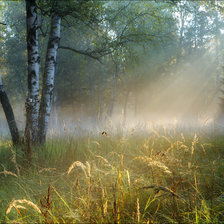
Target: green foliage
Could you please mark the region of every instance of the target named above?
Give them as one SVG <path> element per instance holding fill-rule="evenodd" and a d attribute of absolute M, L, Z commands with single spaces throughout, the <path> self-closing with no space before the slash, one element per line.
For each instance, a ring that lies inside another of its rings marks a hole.
<path fill-rule="evenodd" d="M 4 58 L 5 74 L 3 82 L 10 97 L 14 98 L 16 100 L 20 100 L 24 98 L 26 91 L 26 52 L 25 54 L 26 47 L 25 16 L 25 7 L 24 2 L 9 2 L 4 4 L 4 8 L 2 17 L 3 17 L 6 24 L 6 28 L 3 33 L 4 40 L 1 44 L 1 48 L 3 52 L 2 57 Z"/>
<path fill-rule="evenodd" d="M 150 86 L 156 81 L 171 76 L 176 73 L 181 63 L 189 62 L 189 58 L 201 58 L 207 55 L 217 70 L 218 76 L 222 71 L 222 51 L 223 35 L 221 31 L 223 28 L 222 15 L 220 11 L 221 5 L 215 6 L 204 2 L 186 1 L 165 2 L 157 1 L 75 1 L 37 0 L 40 28 L 39 33 L 39 42 L 41 61 L 40 72 L 43 73 L 44 64 L 49 28 L 49 17 L 56 12 L 62 16 L 61 46 L 67 46 L 77 50 L 77 54 L 59 48 L 57 66 L 55 92 L 57 96 L 57 105 L 62 106 L 69 104 L 84 111 L 89 115 L 94 117 L 98 114 L 103 95 L 104 114 L 111 101 L 112 95 L 115 91 L 116 105 L 122 105 L 127 91 L 131 91 L 130 100 L 135 96 L 140 97 L 139 90 L 146 86 Z M 1 46 L 1 68 L 3 72 L 3 82 L 9 95 L 13 102 L 25 99 L 26 91 L 26 67 L 27 63 L 26 44 L 25 1 L 10 1 L 5 2 L 1 14 L 2 19 L 8 26 L 0 26 L 3 33 L 0 40 Z M 104 66 L 108 68 L 104 85 L 103 77 Z M 102 65 L 88 55 L 100 59 L 105 65 Z M 214 53 L 214 44 L 218 50 Z M 208 97 L 212 98 L 211 93 Z"/>

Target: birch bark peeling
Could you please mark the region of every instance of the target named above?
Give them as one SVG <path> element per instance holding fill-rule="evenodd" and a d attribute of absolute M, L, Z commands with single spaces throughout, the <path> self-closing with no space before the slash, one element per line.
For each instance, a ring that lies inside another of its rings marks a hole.
<path fill-rule="evenodd" d="M 57 52 L 60 40 L 60 28 L 61 20 L 60 16 L 56 15 L 52 15 L 51 22 L 51 27 L 48 44 L 46 59 L 45 64 L 45 68 L 43 78 L 43 83 L 42 94 L 39 113 L 39 130 L 38 135 L 39 139 L 39 143 L 44 144 L 46 140 L 46 137 L 48 125 L 50 117 L 51 105 L 53 91 L 54 85 L 54 79 L 56 66 L 56 62 Z"/>
<path fill-rule="evenodd" d="M 36 0 L 26 0 L 26 10 L 27 16 L 26 14 L 27 32 L 27 43 L 28 65 L 28 93 L 26 103 L 26 119 L 25 138 L 27 143 L 36 143 L 38 139 L 38 121 L 39 99 L 39 65 L 40 59 L 38 51 L 38 17 L 37 13 Z"/>

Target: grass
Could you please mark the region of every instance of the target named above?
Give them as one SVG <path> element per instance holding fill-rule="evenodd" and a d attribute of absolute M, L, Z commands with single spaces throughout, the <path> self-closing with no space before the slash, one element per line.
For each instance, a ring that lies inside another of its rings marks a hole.
<path fill-rule="evenodd" d="M 224 144 L 222 138 L 214 140 L 205 136 L 201 137 L 196 134 L 183 136 L 185 134 L 167 131 L 156 131 L 150 134 L 140 135 L 133 133 L 126 136 L 105 135 L 77 137 L 50 138 L 44 147 L 34 149 L 32 166 L 28 169 L 24 165 L 25 163 L 20 149 L 13 149 L 6 140 L 1 143 L 0 156 L 1 171 L 0 179 L 1 183 L 0 192 L 0 223 L 121 223 L 224 223 L 224 152 L 222 148 Z M 6 172 L 11 172 L 14 176 Z"/>

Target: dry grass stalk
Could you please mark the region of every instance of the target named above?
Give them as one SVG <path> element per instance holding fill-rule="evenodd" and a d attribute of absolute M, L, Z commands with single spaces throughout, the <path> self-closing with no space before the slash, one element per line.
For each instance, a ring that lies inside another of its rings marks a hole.
<path fill-rule="evenodd" d="M 152 162 L 151 160 L 148 164 L 148 166 L 155 166 L 159 168 L 163 169 L 164 172 L 168 174 L 172 174 L 172 173 L 168 168 L 167 166 L 166 166 L 162 163 L 161 162 L 152 160 Z"/>
<path fill-rule="evenodd" d="M 180 147 L 181 148 L 187 151 L 189 150 L 189 147 L 183 144 L 181 144 Z"/>
<path fill-rule="evenodd" d="M 27 208 L 21 205 L 17 205 L 16 208 L 19 209 L 25 209 Z"/>
<path fill-rule="evenodd" d="M 196 133 L 195 134 L 192 142 L 191 151 L 192 156 L 194 153 L 195 148 L 195 144 L 198 143 L 198 137 Z"/>
<path fill-rule="evenodd" d="M 113 156 L 113 160 L 121 159 L 120 158 L 120 154 L 116 152 L 113 151 L 109 153 L 109 157 L 112 158 L 111 156 Z"/>
<path fill-rule="evenodd" d="M 171 174 L 171 172 L 168 167 L 164 164 L 158 161 L 154 160 L 153 160 L 150 158 L 146 156 L 142 156 L 140 157 L 136 157 L 132 160 L 140 160 L 144 162 L 145 163 L 147 163 L 147 166 L 152 166 L 157 167 L 163 170 L 165 173 L 170 174 Z"/>
<path fill-rule="evenodd" d="M 40 172 L 37 173 L 47 172 L 56 171 L 56 168 L 44 168 L 38 171 Z"/>
<path fill-rule="evenodd" d="M 139 198 L 137 197 L 136 205 L 136 209 L 137 219 L 138 224 L 140 223 L 140 211 Z"/>
<path fill-rule="evenodd" d="M 172 143 L 170 147 L 165 151 L 168 152 L 172 149 L 174 149 L 175 146 L 181 145 L 182 148 L 182 144 L 183 145 L 181 141 L 177 141 L 173 143 Z"/>
<path fill-rule="evenodd" d="M 105 195 L 105 191 L 102 187 L 102 195 L 101 199 L 102 203 L 102 213 L 103 217 L 105 217 L 107 213 L 108 202 L 107 198 L 105 202 L 104 203 Z"/>
<path fill-rule="evenodd" d="M 130 171 L 126 170 L 128 183 L 129 189 L 130 187 L 130 177 L 129 172 Z"/>
<path fill-rule="evenodd" d="M 183 133 L 181 133 L 181 137 L 183 141 L 184 142 L 185 142 L 185 138 Z"/>
<path fill-rule="evenodd" d="M 83 170 L 84 173 L 87 177 L 86 171 L 86 167 L 83 163 L 79 161 L 75 161 L 69 168 L 67 174 L 69 175 L 74 168 L 79 167 Z"/>
<path fill-rule="evenodd" d="M 169 143 L 170 143 L 171 146 L 172 144 L 172 143 L 166 136 L 162 136 L 162 138 L 163 138 Z"/>
<path fill-rule="evenodd" d="M 155 129 L 153 128 L 152 132 L 159 138 L 160 136 L 159 132 Z"/>
<path fill-rule="evenodd" d="M 149 143 L 148 142 L 144 142 L 143 147 L 146 151 L 149 150 Z"/>
<path fill-rule="evenodd" d="M 126 170 L 127 175 L 128 185 L 129 196 L 131 199 L 131 192 L 130 187 L 131 189 L 130 177 L 129 172 L 130 171 Z"/>
<path fill-rule="evenodd" d="M 98 146 L 100 146 L 100 143 L 96 141 L 92 141 L 91 143 L 93 143 L 97 145 Z"/>
<path fill-rule="evenodd" d="M 12 149 L 12 145 L 9 145 L 9 148 L 12 154 L 12 156 L 11 160 L 14 164 L 17 172 L 17 175 L 20 176 L 20 170 L 16 161 L 16 152 Z"/>
<path fill-rule="evenodd" d="M 103 215 L 106 216 L 107 212 L 108 205 L 108 201 L 106 199 L 106 201 L 103 205 Z"/>
<path fill-rule="evenodd" d="M 7 223 L 11 223 L 22 224 L 24 222 L 20 222 L 17 220 L 10 220 L 12 221 L 7 221 Z"/>
<path fill-rule="evenodd" d="M 7 175 L 11 175 L 15 177 L 18 177 L 16 174 L 9 171 L 3 170 L 5 171 L 1 171 L 0 174 L 4 174 L 6 176 Z"/>
<path fill-rule="evenodd" d="M 106 158 L 103 157 L 99 155 L 96 155 L 96 158 L 98 158 L 105 164 L 103 165 L 107 165 L 107 166 L 111 167 L 111 165 Z"/>
<path fill-rule="evenodd" d="M 206 152 L 205 148 L 203 144 L 201 144 L 201 147 L 204 153 L 206 153 Z"/>
<path fill-rule="evenodd" d="M 91 177 L 91 169 L 90 165 L 88 161 L 86 161 L 86 173 L 89 178 Z"/>
<path fill-rule="evenodd" d="M 14 200 L 10 202 L 6 210 L 6 214 L 10 213 L 10 212 L 13 207 L 17 209 L 20 208 L 21 208 L 25 209 L 24 208 L 23 206 L 21 207 L 22 206 L 17 204 L 19 203 L 20 204 L 27 205 L 31 207 L 39 213 L 41 214 L 41 210 L 39 209 L 37 205 L 30 201 L 25 199 L 22 199 L 18 200 Z"/>

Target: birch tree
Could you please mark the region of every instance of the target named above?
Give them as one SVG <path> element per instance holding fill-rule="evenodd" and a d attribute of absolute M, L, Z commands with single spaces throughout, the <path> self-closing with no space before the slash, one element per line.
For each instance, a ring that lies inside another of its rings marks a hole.
<path fill-rule="evenodd" d="M 138 20 L 144 19 L 148 12 L 136 13 L 137 9 L 141 6 L 132 6 L 128 4 L 124 6 L 117 5 L 117 8 L 109 7 L 106 3 L 89 1 L 62 1 L 54 0 L 50 1 L 32 0 L 26 0 L 27 43 L 28 65 L 28 90 L 26 104 L 26 119 L 25 138 L 27 145 L 39 142 L 44 143 L 46 138 L 47 128 L 49 122 L 51 102 L 52 93 L 54 85 L 55 65 L 58 46 L 60 38 L 60 26 L 61 16 L 64 20 L 64 25 L 67 24 L 67 30 L 76 31 L 81 29 L 84 34 L 84 46 L 82 47 L 74 41 L 72 42 L 73 37 L 69 34 L 68 43 L 65 42 L 65 32 L 63 33 L 64 45 L 60 46 L 63 50 L 70 50 L 76 53 L 87 56 L 96 60 L 99 60 L 107 55 L 109 55 L 131 42 L 144 42 L 149 41 L 156 36 L 154 33 L 141 31 L 138 36 L 135 25 Z M 37 3 L 38 1 L 38 10 L 45 18 L 51 16 L 51 30 L 49 34 L 49 38 L 43 78 L 43 83 L 40 107 L 39 109 L 39 63 L 40 59 L 38 45 L 39 47 L 38 35 L 39 23 L 38 25 Z M 91 44 L 86 44 L 85 36 L 91 36 Z M 118 23 L 117 21 L 122 12 L 124 14 Z M 103 110 L 103 99 L 101 105 L 101 114 Z M 132 15 L 128 19 L 126 15 Z M 70 47 L 71 42 L 75 45 Z M 131 7 L 129 12 L 129 6 Z M 114 101 L 114 95 L 112 101 Z M 110 35 L 114 33 L 115 35 Z"/>
<path fill-rule="evenodd" d="M 26 120 L 25 135 L 25 139 L 27 143 L 36 143 L 38 138 L 38 120 L 39 98 L 39 65 L 40 59 L 38 51 L 38 18 L 37 11 L 36 0 L 26 0 L 26 10 L 27 16 L 26 14 L 27 32 L 27 43 L 28 65 L 28 93 L 26 101 Z"/>
<path fill-rule="evenodd" d="M 47 131 L 47 129 L 50 117 L 51 105 L 53 91 L 54 85 L 54 80 L 56 64 L 57 51 L 58 49 L 60 38 L 60 28 L 61 18 L 58 14 L 54 14 L 51 19 L 51 27 L 48 44 L 45 64 L 45 68 L 43 78 L 43 83 L 42 94 L 39 113 L 39 121 L 38 125 L 39 125 L 38 133 L 39 141 L 41 144 L 45 143 Z"/>

